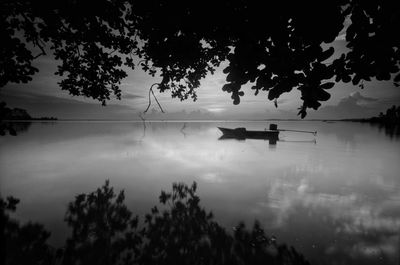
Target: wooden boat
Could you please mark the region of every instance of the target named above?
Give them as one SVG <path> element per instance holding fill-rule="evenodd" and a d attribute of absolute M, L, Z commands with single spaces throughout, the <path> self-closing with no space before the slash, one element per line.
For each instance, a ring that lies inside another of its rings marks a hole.
<path fill-rule="evenodd" d="M 277 130 L 252 131 L 245 130 L 247 129 L 245 128 L 238 128 L 232 129 L 220 127 L 217 128 L 223 133 L 222 139 L 232 138 L 239 139 L 255 139 L 274 140 L 278 140 L 279 131 Z"/>
<path fill-rule="evenodd" d="M 249 131 L 242 127 L 233 129 L 218 127 L 218 129 L 224 134 L 218 139 L 236 139 L 240 140 L 251 139 L 259 139 L 268 140 L 270 144 L 274 145 L 279 140 L 278 136 L 280 131 L 288 132 L 292 132 L 311 133 L 315 135 L 318 133 L 315 131 L 293 130 L 289 129 L 278 129 L 276 124 L 270 124 L 269 130 L 259 131 Z"/>

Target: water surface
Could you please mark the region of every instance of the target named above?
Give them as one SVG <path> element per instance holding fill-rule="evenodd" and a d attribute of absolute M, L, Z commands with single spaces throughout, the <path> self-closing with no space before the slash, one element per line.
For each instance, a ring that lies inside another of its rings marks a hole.
<path fill-rule="evenodd" d="M 244 127 L 261 131 L 269 125 L 264 122 L 145 122 L 73 122 L 35 123 L 21 127 L 24 131 L 15 137 L 10 136 L 0 137 L 0 190 L 2 196 L 12 195 L 21 199 L 16 216 L 21 221 L 33 220 L 43 223 L 52 232 L 51 243 L 61 245 L 69 233 L 63 219 L 67 205 L 78 193 L 89 192 L 102 185 L 107 178 L 116 190 L 124 189 L 128 206 L 134 213 L 142 215 L 158 202 L 158 196 L 161 190 L 170 190 L 173 182 L 197 183 L 202 205 L 213 211 L 215 218 L 229 230 L 241 220 L 251 225 L 255 219 L 259 220 L 269 234 L 277 237 L 279 242 L 290 244 L 316 264 L 399 264 L 400 202 L 400 138 L 385 130 L 365 124 L 345 122 L 277 122 L 279 128 L 318 131 L 318 135 L 283 132 L 275 145 L 262 140 L 217 140 L 221 135 L 216 126 L 232 128 Z"/>

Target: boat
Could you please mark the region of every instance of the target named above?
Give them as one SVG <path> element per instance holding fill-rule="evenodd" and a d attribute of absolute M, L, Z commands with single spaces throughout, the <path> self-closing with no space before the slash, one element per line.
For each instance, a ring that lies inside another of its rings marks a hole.
<path fill-rule="evenodd" d="M 217 128 L 224 134 L 218 139 L 235 139 L 239 140 L 252 139 L 259 139 L 268 140 L 270 144 L 275 144 L 279 139 L 279 132 L 283 131 L 284 132 L 294 132 L 307 133 L 311 133 L 315 136 L 318 132 L 314 131 L 295 130 L 289 129 L 278 129 L 277 124 L 270 124 L 269 130 L 266 129 L 262 131 L 254 131 L 248 130 L 243 127 L 233 129 L 220 127 Z"/>
<path fill-rule="evenodd" d="M 278 130 L 274 130 L 254 131 L 246 130 L 246 128 L 238 128 L 232 129 L 228 128 L 218 127 L 218 128 L 223 134 L 221 138 L 222 139 L 234 138 L 235 139 L 255 139 L 274 140 L 278 140 L 279 131 Z"/>

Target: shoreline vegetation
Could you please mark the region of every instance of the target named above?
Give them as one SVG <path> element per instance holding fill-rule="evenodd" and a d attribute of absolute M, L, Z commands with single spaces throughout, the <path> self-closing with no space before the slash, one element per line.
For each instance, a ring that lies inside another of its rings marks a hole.
<path fill-rule="evenodd" d="M 386 125 L 391 126 L 400 125 L 400 106 L 397 106 L 397 107 L 393 105 L 392 107 L 388 109 L 385 113 L 380 112 L 379 116 L 375 117 L 360 119 L 343 119 L 342 121 L 358 122 L 369 123 Z"/>
<path fill-rule="evenodd" d="M 19 200 L 13 197 L 0 198 L 0 213 L 5 251 L 2 257 L 6 264 L 89 264 L 109 265 L 114 264 L 183 264 L 213 264 L 217 265 L 228 264 L 236 265 L 243 264 L 288 264 L 306 265 L 310 263 L 292 247 L 278 242 L 275 236 L 267 236 L 260 224 L 256 221 L 252 229 L 245 228 L 244 223 L 240 223 L 229 232 L 214 220 L 213 214 L 200 206 L 200 199 L 196 194 L 197 185 L 194 181 L 191 187 L 183 183 L 174 183 L 170 192 L 161 191 L 159 198 L 159 205 L 152 208 L 144 217 L 134 216 L 124 203 L 125 195 L 123 190 L 116 194 L 107 180 L 103 186 L 90 193 L 77 195 L 74 200 L 68 204 L 64 220 L 70 228 L 70 234 L 61 248 L 55 248 L 47 243 L 50 234 L 42 224 L 31 222 L 23 224 L 12 218 Z"/>
<path fill-rule="evenodd" d="M 23 121 L 48 120 L 52 121 L 59 120 L 55 117 L 32 117 L 25 109 L 17 108 L 11 108 L 7 107 L 5 102 L 0 102 L 0 121 Z"/>
<path fill-rule="evenodd" d="M 0 136 L 4 136 L 8 133 L 9 135 L 16 136 L 20 132 L 25 131 L 29 128 L 31 121 L 57 121 L 58 119 L 54 117 L 39 117 L 41 118 L 32 117 L 25 109 L 17 108 L 11 108 L 7 107 L 5 102 L 0 102 Z"/>

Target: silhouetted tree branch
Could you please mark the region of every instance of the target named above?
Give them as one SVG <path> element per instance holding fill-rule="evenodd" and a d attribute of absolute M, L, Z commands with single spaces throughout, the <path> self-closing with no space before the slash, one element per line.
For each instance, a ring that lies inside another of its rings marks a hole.
<path fill-rule="evenodd" d="M 340 81 L 363 87 L 363 81 L 378 80 L 388 80 L 392 78 L 395 85 L 399 86 L 400 40 L 398 29 L 400 22 L 400 12 L 395 1 L 338 0 L 334 1 L 275 1 L 268 4 L 266 9 L 263 2 L 227 1 L 168 1 L 164 0 L 144 1 L 115 0 L 63 1 L 38 1 L 2 0 L 0 8 L 0 34 L 2 41 L 0 52 L 0 87 L 12 82 L 28 82 L 37 69 L 32 66 L 33 57 L 29 45 L 40 42 L 39 48 L 46 46 L 60 63 L 56 74 L 62 77 L 59 86 L 73 95 L 81 95 L 99 100 L 103 105 L 113 95 L 120 99 L 120 81 L 127 76 L 125 66 L 134 68 L 132 53 L 144 62 L 138 65 L 153 77 L 158 71 L 162 79 L 158 88 L 159 92 L 170 91 L 172 96 L 184 100 L 190 98 L 196 101 L 200 81 L 209 73 L 213 73 L 222 62 L 227 61 L 228 65 L 224 70 L 227 83 L 221 88 L 231 95 L 234 104 L 239 104 L 244 92 L 242 88 L 244 84 L 253 84 L 252 89 L 256 95 L 260 92 L 267 93 L 269 100 L 275 101 L 284 93 L 297 89 L 301 92 L 302 105 L 299 109 L 299 114 L 304 117 L 308 108 L 318 109 L 322 102 L 331 98 L 328 90 Z M 341 32 L 347 43 L 348 51 L 335 58 L 332 44 Z M 78 44 L 82 48 L 80 52 L 75 48 Z M 24 20 L 22 14 L 29 19 Z M 346 18 L 349 23 L 344 25 Z"/>
<path fill-rule="evenodd" d="M 152 94 L 157 103 L 159 107 L 163 114 L 164 113 L 165 113 L 162 107 L 154 93 L 153 88 L 153 86 L 157 85 L 159 86 L 160 84 L 158 83 L 156 83 L 152 85 L 149 90 L 148 101 L 149 99 L 148 105 L 146 109 L 143 113 L 147 113 L 147 112 L 149 109 L 151 105 L 151 96 Z"/>

